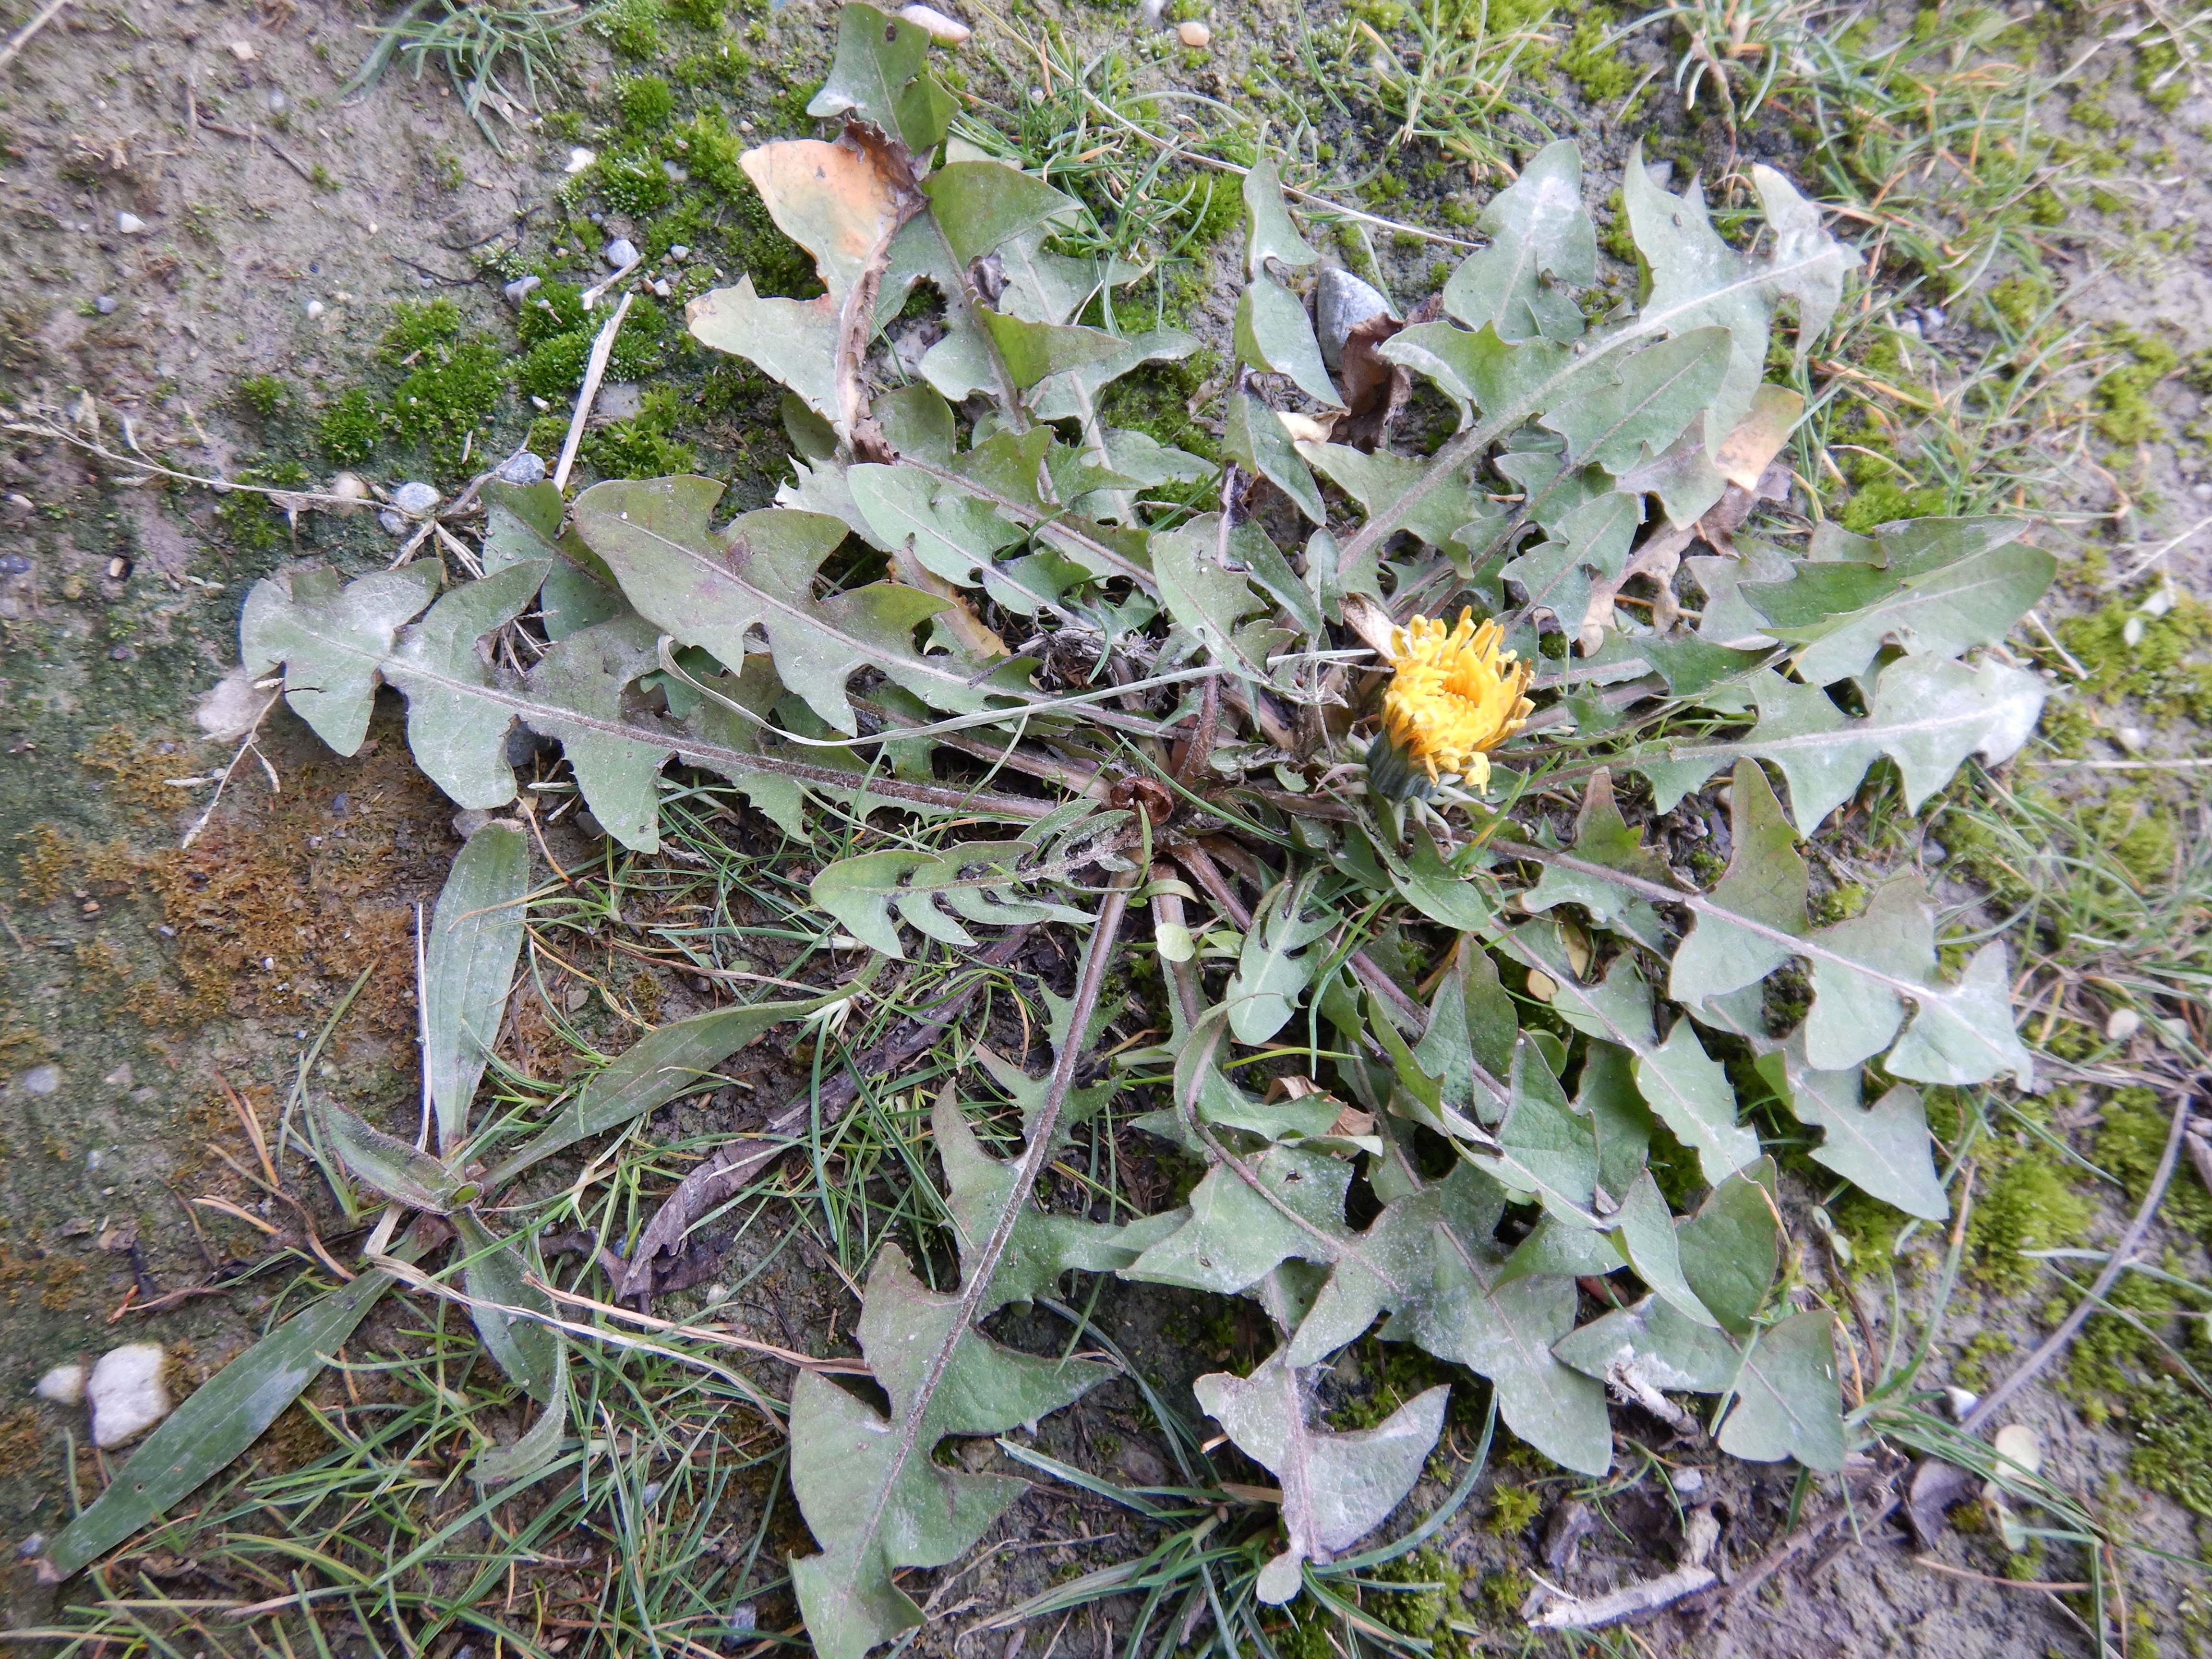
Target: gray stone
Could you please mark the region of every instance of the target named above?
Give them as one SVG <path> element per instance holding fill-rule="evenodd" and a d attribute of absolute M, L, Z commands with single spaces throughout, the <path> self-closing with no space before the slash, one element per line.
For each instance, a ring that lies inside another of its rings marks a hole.
<path fill-rule="evenodd" d="M 127 211 L 118 211 L 117 217 L 118 230 L 120 234 L 128 236 L 142 234 L 147 228 L 146 222 L 137 216 Z"/>
<path fill-rule="evenodd" d="M 618 237 L 611 240 L 605 248 L 603 258 L 611 267 L 619 270 L 636 263 L 640 256 L 636 248 L 627 238 Z"/>
<path fill-rule="evenodd" d="M 20 1085 L 27 1093 L 36 1096 L 48 1096 L 58 1091 L 63 1083 L 63 1075 L 59 1066 L 48 1063 L 33 1067 L 24 1074 Z"/>
<path fill-rule="evenodd" d="M 94 300 L 95 309 L 100 315 L 111 315 L 117 310 L 118 302 L 113 295 L 102 294 Z"/>
<path fill-rule="evenodd" d="M 542 279 L 534 273 L 526 275 L 504 285 L 503 293 L 510 302 L 520 305 L 531 292 L 541 285 Z"/>
<path fill-rule="evenodd" d="M 439 503 L 441 498 L 439 491 L 429 483 L 419 481 L 410 481 L 401 484 L 393 495 L 392 504 L 402 513 L 418 519 L 428 515 Z"/>
<path fill-rule="evenodd" d="M 387 533 L 397 537 L 407 532 L 408 522 L 404 516 L 389 507 L 380 510 L 378 516 L 379 526 Z"/>
<path fill-rule="evenodd" d="M 543 480 L 547 475 L 547 467 L 544 459 L 525 449 L 512 455 L 501 464 L 495 475 L 499 482 L 514 486 L 526 486 Z"/>
<path fill-rule="evenodd" d="M 507 732 L 502 751 L 509 765 L 519 769 L 528 768 L 541 756 L 551 756 L 559 753 L 559 744 L 518 722 Z"/>
<path fill-rule="evenodd" d="M 1316 332 L 1325 363 L 1332 372 L 1340 368 L 1343 347 L 1353 328 L 1374 316 L 1391 314 L 1392 308 L 1385 297 L 1370 284 L 1341 267 L 1329 266 L 1320 271 L 1316 293 Z"/>

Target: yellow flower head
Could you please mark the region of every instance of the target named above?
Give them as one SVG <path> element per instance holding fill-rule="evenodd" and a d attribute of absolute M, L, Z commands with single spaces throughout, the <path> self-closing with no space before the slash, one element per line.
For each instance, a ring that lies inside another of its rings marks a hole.
<path fill-rule="evenodd" d="M 1407 772 L 1419 765 L 1432 784 L 1442 773 L 1461 774 L 1477 790 L 1489 783 L 1488 753 L 1521 728 L 1534 706 L 1524 696 L 1531 667 L 1499 647 L 1504 634 L 1494 620 L 1475 624 L 1469 611 L 1463 611 L 1455 627 L 1418 616 L 1393 633 L 1393 678 L 1384 696 L 1382 739 L 1397 750 Z"/>

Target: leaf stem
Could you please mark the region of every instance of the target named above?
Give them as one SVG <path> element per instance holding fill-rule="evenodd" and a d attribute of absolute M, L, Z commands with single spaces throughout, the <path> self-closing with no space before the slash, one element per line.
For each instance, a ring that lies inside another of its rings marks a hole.
<path fill-rule="evenodd" d="M 1005 1204 L 970 1267 L 945 1334 L 913 1390 L 896 1431 L 896 1441 L 858 1536 L 866 1539 L 878 1533 L 902 1468 L 921 1446 L 924 1421 L 958 1346 L 985 1309 L 992 1281 L 1041 1175 L 1050 1162 L 1057 1122 L 1073 1084 L 1088 1026 L 1110 968 L 1132 891 L 1146 866 L 1134 862 L 1117 873 L 1103 903 L 1085 951 L 1067 1018 L 1068 1040 L 1058 1053 L 1022 1157 L 1016 1164 Z"/>

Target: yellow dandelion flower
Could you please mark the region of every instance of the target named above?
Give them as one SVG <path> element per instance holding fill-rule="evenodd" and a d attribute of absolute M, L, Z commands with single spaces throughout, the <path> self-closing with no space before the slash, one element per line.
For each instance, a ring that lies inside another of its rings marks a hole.
<path fill-rule="evenodd" d="M 1522 726 L 1534 705 L 1523 696 L 1532 669 L 1511 651 L 1499 649 L 1504 633 L 1493 620 L 1477 624 L 1467 611 L 1449 629 L 1442 621 L 1417 617 L 1393 634 L 1393 678 L 1384 696 L 1383 724 L 1368 757 L 1370 784 L 1394 798 L 1426 793 L 1443 774 L 1460 774 L 1474 790 L 1487 787 L 1490 773 L 1487 754 Z"/>

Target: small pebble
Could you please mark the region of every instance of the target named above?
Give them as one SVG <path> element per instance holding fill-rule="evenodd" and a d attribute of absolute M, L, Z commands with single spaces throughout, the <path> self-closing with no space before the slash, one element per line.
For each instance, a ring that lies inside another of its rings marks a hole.
<path fill-rule="evenodd" d="M 1676 1493 L 1686 1496 L 1693 1495 L 1702 1491 L 1705 1485 L 1705 1477 L 1701 1470 L 1692 1468 L 1686 1468 L 1675 1471 L 1671 1478 Z"/>
<path fill-rule="evenodd" d="M 439 491 L 429 483 L 419 481 L 409 481 L 402 483 L 393 494 L 392 503 L 401 513 L 417 518 L 424 517 L 437 506 L 441 498 Z"/>
<path fill-rule="evenodd" d="M 1158 29 L 1164 27 L 1166 0 L 1140 0 L 1140 20 L 1146 29 Z"/>
<path fill-rule="evenodd" d="M 10 553 L 0 556 L 0 572 L 8 574 L 27 574 L 33 568 L 28 558 L 18 553 Z"/>
<path fill-rule="evenodd" d="M 2039 1473 L 2043 1463 L 2044 1448 L 2041 1436 L 2034 1428 L 2024 1424 L 2011 1424 L 1997 1431 L 1992 1440 L 1992 1446 L 1999 1458 L 2031 1476 Z"/>
<path fill-rule="evenodd" d="M 2148 735 L 2142 728 L 2124 725 L 2115 731 L 2113 736 L 2121 746 L 2131 754 L 2141 752 L 2148 745 Z"/>
<path fill-rule="evenodd" d="M 672 246 L 669 251 L 671 258 L 680 263 L 689 258 L 690 252 L 687 245 L 678 244 Z"/>
<path fill-rule="evenodd" d="M 2200 501 L 2212 501 L 2212 480 L 2201 481 L 2191 487 L 2191 494 Z"/>
<path fill-rule="evenodd" d="M 319 319 L 325 313 L 326 308 L 323 301 L 318 299 L 307 301 L 305 308 L 305 313 L 309 320 Z"/>
<path fill-rule="evenodd" d="M 510 302 L 520 305 L 531 292 L 541 285 L 542 279 L 537 274 L 527 274 L 505 285 L 502 292 Z"/>
<path fill-rule="evenodd" d="M 1929 864 L 1940 864 L 1948 859 L 1948 850 L 1939 843 L 1929 841 L 1923 843 L 1923 860 Z"/>
<path fill-rule="evenodd" d="M 1205 47 L 1210 44 L 1212 32 L 1204 23 L 1194 20 L 1183 21 L 1177 26 L 1176 32 L 1178 39 L 1184 46 L 1194 49 Z"/>
<path fill-rule="evenodd" d="M 1978 1403 L 1979 1396 L 1973 1392 L 1954 1385 L 1946 1385 L 1943 1390 L 1948 1408 L 1954 1420 L 1963 1420 Z"/>
<path fill-rule="evenodd" d="M 288 106 L 288 100 L 283 91 L 271 88 L 267 93 L 265 98 L 266 107 L 272 115 L 283 113 Z"/>
<path fill-rule="evenodd" d="M 531 452 L 526 450 L 518 452 L 501 463 L 495 475 L 501 483 L 524 487 L 538 482 L 548 476 L 544 459 Z"/>
<path fill-rule="evenodd" d="M 1343 349 L 1352 330 L 1374 317 L 1389 314 L 1391 307 L 1386 297 L 1370 284 L 1348 270 L 1334 265 L 1325 267 L 1317 278 L 1315 301 L 1317 336 L 1325 365 L 1334 372 L 1341 368 Z"/>
<path fill-rule="evenodd" d="M 22 1540 L 16 1550 L 20 1559 L 29 1559 L 35 1558 L 43 1553 L 46 1547 L 46 1540 L 44 1533 L 33 1533 Z"/>
<path fill-rule="evenodd" d="M 364 502 L 369 499 L 369 489 L 366 482 L 356 474 L 348 471 L 335 475 L 328 483 L 325 493 L 354 502 Z"/>
<path fill-rule="evenodd" d="M 378 520 L 380 526 L 386 533 L 395 536 L 404 534 L 408 529 L 408 522 L 403 515 L 389 507 L 380 510 Z"/>
<path fill-rule="evenodd" d="M 135 215 L 126 211 L 119 211 L 117 217 L 118 231 L 124 235 L 138 235 L 146 229 L 146 222 Z"/>
<path fill-rule="evenodd" d="M 76 1406 L 83 1399 L 86 1383 L 86 1369 L 82 1361 L 73 1361 L 52 1368 L 40 1377 L 33 1390 L 37 1397 L 61 1406 Z"/>
<path fill-rule="evenodd" d="M 580 173 L 593 165 L 597 158 L 593 150 L 578 146 L 571 150 L 563 171 L 571 175 Z"/>
<path fill-rule="evenodd" d="M 670 297 L 672 290 L 669 283 L 665 279 L 656 278 L 649 285 L 652 292 L 659 298 L 666 299 Z"/>
<path fill-rule="evenodd" d="M 103 294 L 98 296 L 94 301 L 95 309 L 100 315 L 111 315 L 117 310 L 118 302 L 113 295 Z"/>
<path fill-rule="evenodd" d="M 740 1638 L 749 1635 L 757 1629 L 757 1615 L 753 1604 L 749 1601 L 738 1603 L 732 1607 L 728 1616 L 728 1626 L 732 1636 Z"/>
<path fill-rule="evenodd" d="M 619 270 L 637 263 L 639 257 L 638 251 L 628 239 L 617 237 L 610 242 L 605 251 L 603 257 L 611 267 Z"/>
<path fill-rule="evenodd" d="M 2109 1016 L 2104 1028 L 2106 1036 L 2112 1041 L 2124 1042 L 2134 1036 L 2142 1028 L 2144 1023 L 2141 1012 L 2130 1008 L 2115 1009 Z"/>
<path fill-rule="evenodd" d="M 94 1368 L 86 1389 L 93 1442 L 101 1449 L 119 1445 L 165 1418 L 173 1408 L 163 1378 L 164 1351 L 159 1343 L 136 1343 L 118 1347 L 102 1356 Z"/>
<path fill-rule="evenodd" d="M 63 1075 L 58 1066 L 52 1064 L 42 1064 L 27 1072 L 21 1080 L 21 1085 L 27 1093 L 41 1097 L 52 1095 L 58 1091 L 63 1084 Z"/>
<path fill-rule="evenodd" d="M 1034 106 L 1042 106 L 1046 100 L 1046 94 L 1042 88 L 1032 88 L 1028 91 L 1029 101 Z"/>
<path fill-rule="evenodd" d="M 125 1062 L 102 1079 L 103 1085 L 127 1090 L 135 1085 L 135 1072 L 131 1063 Z"/>
<path fill-rule="evenodd" d="M 902 8 L 899 14 L 902 18 L 923 28 L 934 40 L 947 46 L 957 46 L 965 43 L 971 36 L 972 31 L 967 25 L 927 5 L 912 3 Z"/>
<path fill-rule="evenodd" d="M 257 59 L 258 54 L 254 46 L 247 41 L 240 40 L 228 43 L 228 49 L 240 63 L 251 63 Z"/>

